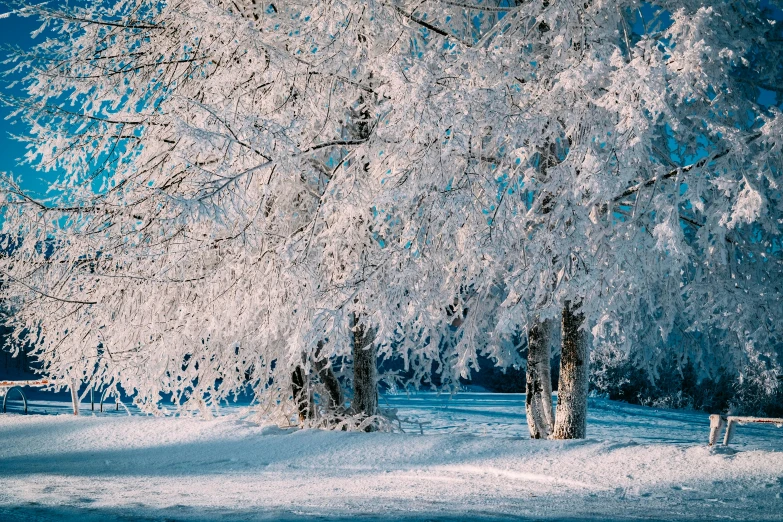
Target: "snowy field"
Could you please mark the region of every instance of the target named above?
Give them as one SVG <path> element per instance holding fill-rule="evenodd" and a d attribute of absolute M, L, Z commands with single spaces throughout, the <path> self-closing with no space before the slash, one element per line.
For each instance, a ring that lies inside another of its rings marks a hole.
<path fill-rule="evenodd" d="M 88 405 L 80 418 L 67 414 L 69 403 L 32 401 L 30 415 L 0 414 L 0 522 L 14 521 L 215 520 L 399 520 L 408 521 L 509 520 L 614 521 L 637 520 L 783 520 L 783 429 L 755 426 L 738 427 L 731 450 L 706 448 L 709 422 L 706 414 L 645 408 L 603 400 L 591 400 L 588 441 L 531 441 L 527 437 L 523 395 L 464 393 L 450 399 L 430 394 L 383 397 L 384 407 L 397 409 L 405 433 L 337 433 L 256 426 L 240 408 L 228 408 L 225 415 L 212 420 L 129 416 L 123 411 L 92 415 Z"/>

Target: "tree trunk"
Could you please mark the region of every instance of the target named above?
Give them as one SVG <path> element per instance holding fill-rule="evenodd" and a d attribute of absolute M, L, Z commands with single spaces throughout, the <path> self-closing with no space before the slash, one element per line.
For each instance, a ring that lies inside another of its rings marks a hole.
<path fill-rule="evenodd" d="M 526 380 L 526 415 L 531 437 L 535 439 L 548 438 L 554 429 L 554 413 L 552 399 L 552 387 L 550 362 L 551 354 L 550 346 L 552 325 L 550 319 L 541 322 L 537 322 L 528 330 L 528 350 Z"/>
<path fill-rule="evenodd" d="M 322 406 L 330 413 L 335 413 L 340 417 L 343 413 L 343 396 L 340 384 L 331 367 L 329 359 L 322 357 L 321 351 L 323 347 L 323 342 L 319 341 L 312 361 L 317 376 L 322 383 L 325 394 Z M 299 411 L 300 422 L 315 418 L 316 408 L 311 375 L 304 369 L 306 357 L 303 353 L 303 364 L 296 367 L 292 373 L 291 377 L 293 397 Z"/>
<path fill-rule="evenodd" d="M 314 407 L 312 395 L 310 389 L 308 377 L 303 366 L 298 366 L 293 370 L 291 378 L 293 398 L 298 410 L 300 423 L 313 418 L 314 416 Z"/>
<path fill-rule="evenodd" d="M 374 333 L 363 325 L 358 323 L 356 315 L 352 315 L 354 384 L 354 396 L 352 404 L 353 411 L 368 416 L 375 416 L 378 412 L 377 370 L 376 365 L 376 351 L 374 343 Z M 372 427 L 368 427 L 367 431 L 372 431 Z"/>
<path fill-rule="evenodd" d="M 589 369 L 589 351 L 587 333 L 580 328 L 584 321 L 584 315 L 579 311 L 581 303 L 577 304 L 572 307 L 570 302 L 566 301 L 562 315 L 562 339 L 560 373 L 556 414 L 556 420 L 553 438 L 558 439 L 580 439 L 586 437 L 587 404 Z"/>
<path fill-rule="evenodd" d="M 341 414 L 344 401 L 341 386 L 337 378 L 332 369 L 330 362 L 328 358 L 323 358 L 321 353 L 323 346 L 323 342 L 319 341 L 317 347 L 315 366 L 319 377 L 325 389 L 328 401 L 327 406 L 330 411 L 335 411 Z"/>

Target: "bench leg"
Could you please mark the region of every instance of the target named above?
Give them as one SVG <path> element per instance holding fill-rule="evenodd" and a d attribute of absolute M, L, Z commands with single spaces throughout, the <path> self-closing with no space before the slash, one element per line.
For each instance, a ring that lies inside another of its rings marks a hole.
<path fill-rule="evenodd" d="M 709 446 L 714 446 L 717 441 L 719 434 L 725 423 L 725 419 L 720 415 L 710 415 L 710 425 Z"/>
<path fill-rule="evenodd" d="M 730 419 L 729 419 L 727 423 L 727 424 L 723 445 L 727 447 L 733 434 L 734 426 L 736 424 L 734 420 Z"/>

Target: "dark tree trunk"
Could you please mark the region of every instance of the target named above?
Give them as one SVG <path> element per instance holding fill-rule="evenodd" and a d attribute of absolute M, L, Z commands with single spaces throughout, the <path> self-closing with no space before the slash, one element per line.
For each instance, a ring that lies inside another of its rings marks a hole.
<path fill-rule="evenodd" d="M 315 364 L 318 375 L 322 383 L 327 395 L 327 406 L 330 411 L 341 414 L 344 402 L 342 390 L 340 383 L 332 369 L 329 359 L 322 357 L 321 351 L 323 347 L 323 342 L 319 341 L 316 356 L 316 360 Z"/>
<path fill-rule="evenodd" d="M 562 339 L 560 373 L 556 414 L 556 420 L 553 438 L 558 439 L 580 439 L 586 437 L 587 405 L 589 370 L 589 351 L 587 333 L 580 328 L 584 321 L 584 315 L 580 311 L 581 303 L 572 306 L 570 302 L 566 301 L 562 315 Z"/>
<path fill-rule="evenodd" d="M 354 385 L 354 396 L 352 406 L 353 411 L 368 416 L 378 415 L 378 408 L 377 374 L 376 361 L 376 351 L 374 343 L 374 332 L 358 322 L 356 316 L 352 314 Z M 367 431 L 372 431 L 372 427 L 368 427 Z"/>
<path fill-rule="evenodd" d="M 554 413 L 552 399 L 552 388 L 550 360 L 551 356 L 550 344 L 551 340 L 551 319 L 536 323 L 528 330 L 528 351 L 526 381 L 526 415 L 531 437 L 537 439 L 549 437 L 554 428 Z"/>
<path fill-rule="evenodd" d="M 293 397 L 298 409 L 300 422 L 314 418 L 314 407 L 312 395 L 310 389 L 308 377 L 303 366 L 298 366 L 293 370 L 291 378 Z"/>
<path fill-rule="evenodd" d="M 305 370 L 305 358 L 303 354 L 303 363 L 295 368 L 291 377 L 293 397 L 298 409 L 300 422 L 315 418 L 316 412 L 316 407 L 313 386 L 315 375 L 319 379 L 323 387 L 324 395 L 321 406 L 330 414 L 338 416 L 344 415 L 343 404 L 344 400 L 340 383 L 333 371 L 328 357 L 322 357 L 323 342 L 319 341 L 317 349 L 312 360 L 315 371 L 314 377 Z"/>

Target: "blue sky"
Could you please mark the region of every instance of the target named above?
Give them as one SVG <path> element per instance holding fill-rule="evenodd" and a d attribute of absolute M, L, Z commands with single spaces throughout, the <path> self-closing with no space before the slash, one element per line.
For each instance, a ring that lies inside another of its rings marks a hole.
<path fill-rule="evenodd" d="M 25 152 L 25 145 L 11 138 L 10 133 L 22 134 L 25 129 L 19 125 L 12 125 L 6 118 L 10 112 L 8 108 L 0 105 L 0 172 L 13 172 L 16 178 L 21 176 L 22 184 L 24 188 L 39 195 L 44 195 L 48 184 L 56 175 L 52 173 L 39 173 L 27 166 L 17 165 Z M 37 40 L 32 40 L 29 34 L 41 25 L 33 18 L 24 18 L 16 16 L 0 19 L 0 43 L 5 46 L 9 44 L 29 47 L 44 37 L 40 35 Z M 3 78 L 0 82 L 0 89 L 7 93 L 6 82 Z M 0 7 L 0 14 L 7 12 L 6 7 Z M 6 50 L 1 50 L 2 58 L 6 58 Z"/>

